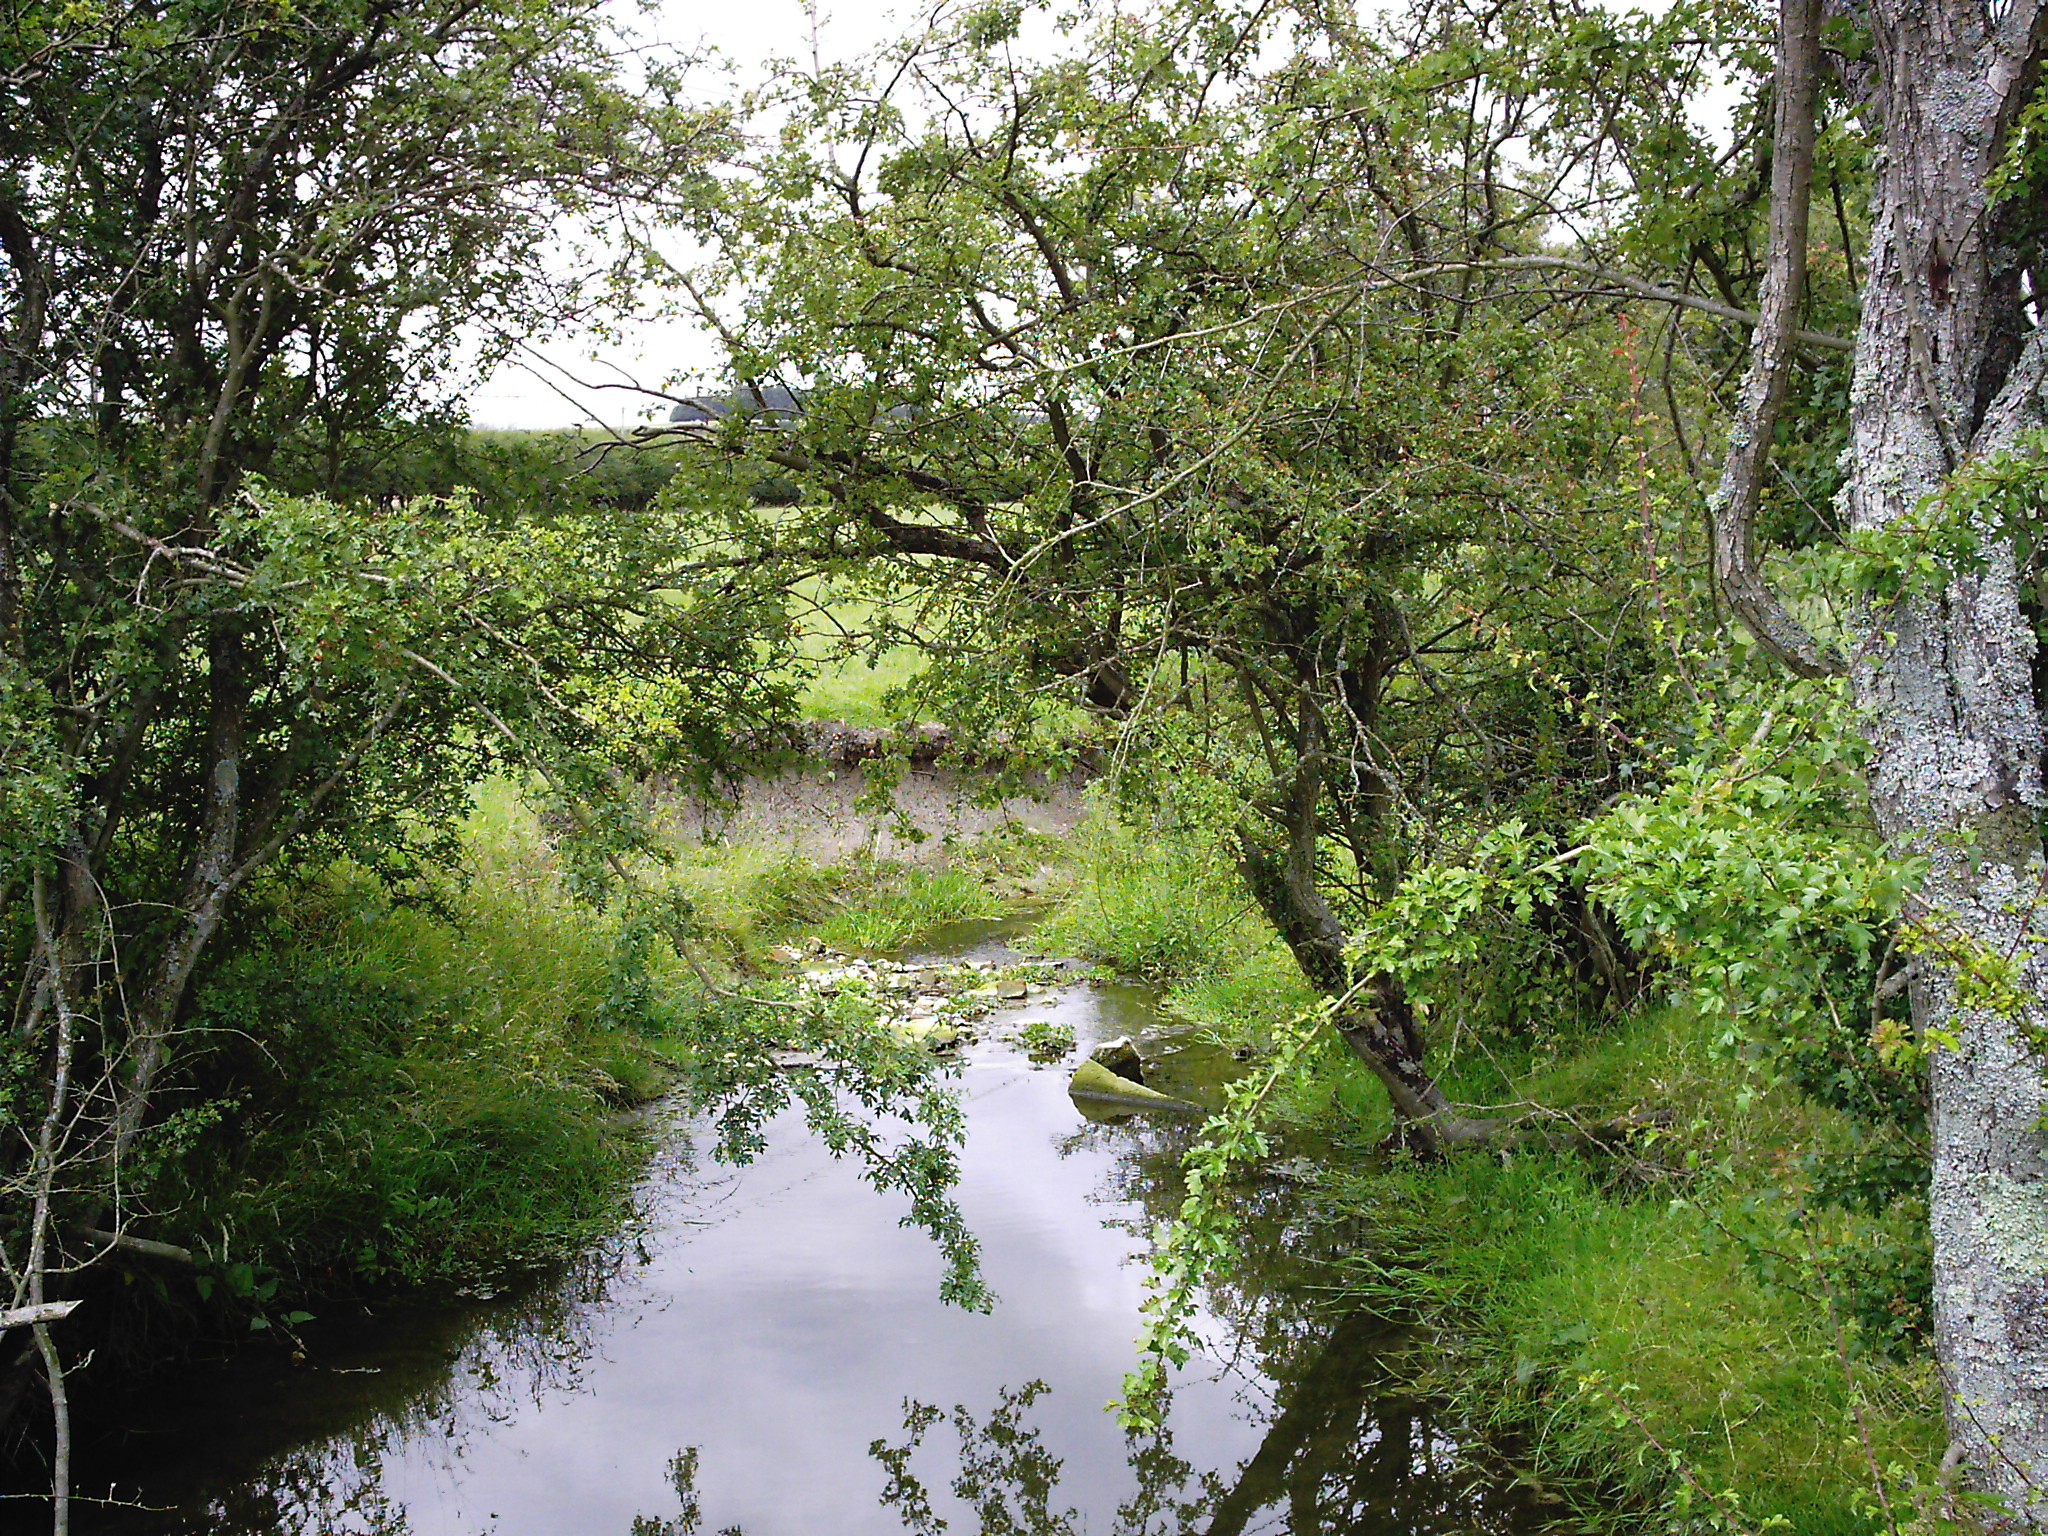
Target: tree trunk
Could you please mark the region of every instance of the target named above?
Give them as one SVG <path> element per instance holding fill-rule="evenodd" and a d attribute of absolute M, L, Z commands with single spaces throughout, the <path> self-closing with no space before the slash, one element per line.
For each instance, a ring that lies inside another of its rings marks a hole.
<path fill-rule="evenodd" d="M 1296 796 L 1297 823 L 1282 850 L 1253 828 L 1240 833 L 1239 866 L 1249 890 L 1290 950 L 1305 978 L 1322 994 L 1337 1000 L 1333 1023 L 1349 1047 L 1386 1087 L 1400 1138 L 1414 1150 L 1428 1155 L 1489 1138 L 1494 1126 L 1464 1117 L 1427 1070 L 1420 1031 L 1398 979 L 1388 974 L 1356 978 L 1344 953 L 1344 928 L 1315 885 L 1313 863 L 1315 827 L 1312 798 Z"/>
<path fill-rule="evenodd" d="M 2047 1023 L 2048 958 L 2032 935 L 2043 927 L 2041 720 L 2030 677 L 2036 638 L 2022 611 L 2013 531 L 1980 518 L 1983 567 L 1868 612 L 1852 674 L 1873 746 L 1870 786 L 1877 824 L 1893 847 L 1931 860 L 1918 918 L 1929 940 L 1911 975 L 1915 1021 L 1933 1050 L 1931 1220 L 1935 1257 L 1935 1338 L 1952 1434 L 1980 1487 L 2002 1497 L 2032 1529 L 2048 1525 L 2048 1101 L 2043 1059 L 2026 1038 Z M 2040 48 L 2038 6 L 2016 3 L 1995 26 L 1981 5 L 1899 7 L 1897 26 L 1876 36 L 1876 101 L 1884 147 L 1852 396 L 1851 513 L 1862 534 L 1914 513 L 1961 465 L 2007 447 L 2021 428 L 2041 423 L 2042 332 L 2014 344 L 2023 324 L 2017 257 L 1999 243 L 2002 220 L 1984 188 Z M 2029 1005 L 2023 1018 L 1965 1003 L 1956 978 L 1974 953 L 2017 959 Z"/>

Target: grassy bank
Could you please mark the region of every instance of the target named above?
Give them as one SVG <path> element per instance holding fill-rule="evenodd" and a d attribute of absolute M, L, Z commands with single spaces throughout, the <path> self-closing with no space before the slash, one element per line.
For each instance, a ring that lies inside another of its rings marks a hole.
<path fill-rule="evenodd" d="M 201 1257 L 196 1296 L 208 1307 L 268 1324 L 333 1295 L 475 1285 L 586 1247 L 621 1221 L 645 1149 L 624 1110 L 669 1088 L 711 1014 L 741 1005 L 711 995 L 665 945 L 635 943 L 619 913 L 574 900 L 543 825 L 510 786 L 480 792 L 456 872 L 428 880 L 402 900 L 345 863 L 265 889 L 253 929 L 200 986 L 184 1053 L 181 1104 L 155 1133 L 144 1157 L 145 1217 L 136 1232 L 189 1244 Z M 677 844 L 675 864 L 658 872 L 689 899 L 698 961 L 733 982 L 767 970 L 774 946 L 815 937 L 838 948 L 895 949 L 942 925 L 1011 911 L 1020 880 L 1045 881 L 1042 839 L 994 836 L 936 868 L 866 858 L 830 866 L 756 846 Z"/>
<path fill-rule="evenodd" d="M 1878 1531 L 1875 1465 L 1905 1519 L 1913 1498 L 1892 1467 L 1929 1472 L 1941 1456 L 1938 1405 L 1926 1360 L 1874 1327 L 1870 1277 L 1851 1273 L 1873 1223 L 1798 1211 L 1801 1158 L 1848 1135 L 1841 1121 L 1754 1063 L 1717 1052 L 1706 1020 L 1652 1007 L 1624 1019 L 1584 1013 L 1517 1033 L 1464 1028 L 1447 1008 L 1435 1026 L 1436 1058 L 1460 1100 L 1615 1112 L 1668 1109 L 1671 1121 L 1618 1157 L 1522 1148 L 1420 1166 L 1378 1150 L 1390 1124 L 1381 1090 L 1340 1046 L 1322 1050 L 1279 1103 L 1281 1140 L 1322 1165 L 1301 1196 L 1356 1242 L 1334 1281 L 1355 1300 L 1424 1324 L 1433 1344 L 1413 1354 L 1419 1378 L 1604 1530 Z M 210 1255 L 202 1280 L 254 1317 L 290 1322 L 292 1298 L 404 1285 L 465 1285 L 584 1245 L 619 1221 L 642 1152 L 619 1109 L 661 1088 L 708 1010 L 733 1006 L 705 994 L 682 964 L 629 944 L 617 917 L 571 901 L 542 828 L 508 789 L 484 794 L 466 834 L 466 875 L 405 906 L 343 868 L 270 893 L 262 935 L 207 981 L 197 1026 L 194 1112 L 173 1118 L 154 1147 L 176 1230 Z M 831 867 L 763 847 L 677 843 L 667 878 L 689 899 L 700 961 L 732 979 L 757 976 L 790 941 L 887 951 L 953 922 L 1004 915 L 1025 898 L 1053 902 L 1037 942 L 1163 984 L 1170 1012 L 1254 1053 L 1314 1001 L 1215 846 L 1098 811 L 1067 843 L 998 834 L 933 867 L 860 859 Z"/>
<path fill-rule="evenodd" d="M 157 1181 L 176 1226 L 209 1256 L 201 1278 L 240 1293 L 257 1311 L 272 1298 L 405 1286 L 467 1284 L 580 1248 L 617 1221 L 640 1151 L 617 1112 L 664 1084 L 658 1043 L 682 994 L 632 995 L 620 984 L 617 924 L 570 901 L 538 825 L 513 795 L 488 795 L 466 829 L 462 875 L 434 881 L 407 905 L 346 865 L 266 890 L 258 928 L 204 984 L 196 999 L 190 1112 L 173 1116 L 156 1138 Z"/>
<path fill-rule="evenodd" d="M 1281 1138 L 1322 1165 L 1309 1199 L 1355 1242 L 1336 1283 L 1355 1300 L 1422 1324 L 1434 1343 L 1414 1353 L 1418 1385 L 1450 1398 L 1465 1421 L 1514 1451 L 1531 1476 L 1556 1487 L 1592 1529 L 1870 1533 L 1886 1528 L 1875 1490 L 1881 1478 L 1902 1526 L 1915 1514 L 1914 1478 L 1931 1479 L 1944 1445 L 1931 1360 L 1894 1326 L 1909 1304 L 1882 1263 L 1883 1223 L 1801 1210 L 1802 1160 L 1850 1140 L 1852 1128 L 1753 1061 L 1717 1049 L 1711 1020 L 1651 1006 L 1625 1018 L 1586 1012 L 1506 1036 L 1465 1029 L 1447 1007 L 1432 1030 L 1433 1059 L 1454 1097 L 1468 1103 L 1553 1106 L 1609 1116 L 1640 1108 L 1669 1111 L 1669 1123 L 1618 1156 L 1522 1148 L 1469 1153 L 1429 1166 L 1379 1150 L 1391 1124 L 1383 1091 L 1341 1045 L 1326 1046 L 1280 1105 Z M 1100 817 L 1078 837 L 1073 896 L 1041 932 L 1047 942 L 1168 983 L 1171 1007 L 1233 1040 L 1260 1045 L 1276 1020 L 1310 1002 L 1289 959 L 1246 906 L 1220 857 L 1152 829 L 1140 834 Z"/>
<path fill-rule="evenodd" d="M 1911 1476 L 1931 1477 L 1944 1447 L 1932 1362 L 1916 1352 L 1889 1353 L 1849 1315 L 1858 1224 L 1799 1210 L 1794 1165 L 1802 1150 L 1837 1133 L 1824 1115 L 1780 1088 L 1748 1097 L 1739 1074 L 1713 1071 L 1709 1030 L 1684 1013 L 1651 1011 L 1516 1078 L 1518 1098 L 1608 1112 L 1655 1104 L 1681 1112 L 1671 1130 L 1624 1155 L 1537 1150 L 1463 1155 L 1437 1168 L 1375 1157 L 1370 1148 L 1386 1124 L 1377 1089 L 1345 1061 L 1331 1061 L 1299 1112 L 1338 1139 L 1321 1194 L 1368 1236 L 1346 1270 L 1350 1290 L 1385 1310 L 1425 1322 L 1438 1340 L 1423 1380 L 1454 1400 L 1466 1421 L 1515 1446 L 1536 1476 L 1556 1484 L 1597 1528 L 1865 1533 L 1885 1529 L 1875 1489 L 1881 1476 L 1902 1520 L 1912 1512 Z"/>
<path fill-rule="evenodd" d="M 1286 950 L 1252 911 L 1225 856 L 1214 846 L 1126 824 L 1102 803 L 1071 838 L 1068 895 L 1037 930 L 1036 940 L 1046 951 L 1092 959 L 1119 972 L 1164 984 L 1167 1012 L 1233 1043 L 1261 1047 L 1270 1042 L 1272 1027 L 1309 1007 L 1314 999 Z"/>

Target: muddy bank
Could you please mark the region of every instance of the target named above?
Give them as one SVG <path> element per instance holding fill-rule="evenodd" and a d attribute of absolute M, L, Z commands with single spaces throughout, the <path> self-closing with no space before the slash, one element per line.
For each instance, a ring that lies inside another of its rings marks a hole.
<path fill-rule="evenodd" d="M 892 791 L 893 812 L 878 812 L 859 804 L 872 788 L 873 765 L 897 739 L 891 733 L 815 721 L 802 729 L 805 758 L 779 773 L 748 778 L 729 799 L 706 799 L 679 792 L 667 801 L 666 816 L 685 837 L 708 844 L 749 842 L 829 862 L 860 854 L 909 862 L 942 863 L 954 845 L 1007 827 L 1054 835 L 1071 831 L 1085 813 L 1085 790 L 1095 775 L 1087 757 L 1058 777 L 1035 775 L 1025 793 L 991 800 L 986 771 L 938 762 L 948 743 L 937 727 L 919 728 L 913 735 L 909 759 Z"/>

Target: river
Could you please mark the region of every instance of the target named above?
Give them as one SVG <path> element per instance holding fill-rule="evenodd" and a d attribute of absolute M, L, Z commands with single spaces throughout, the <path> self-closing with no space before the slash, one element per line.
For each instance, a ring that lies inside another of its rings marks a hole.
<path fill-rule="evenodd" d="M 1148 1234 L 1173 1205 L 1186 1117 L 1089 1119 L 1066 1094 L 1067 1069 L 1028 1061 L 997 1018 L 961 1054 L 967 1131 L 958 1196 L 1000 1304 L 986 1316 L 941 1305 L 937 1251 L 791 1118 L 775 1123 L 767 1153 L 742 1170 L 698 1166 L 688 1119 L 656 1107 L 657 1146 L 632 1231 L 574 1266 L 501 1297 L 308 1325 L 303 1362 L 255 1352 L 129 1393 L 99 1427 L 79 1483 L 83 1532 L 144 1536 L 895 1536 L 904 1532 L 1052 1536 L 1508 1532 L 1536 1529 L 1540 1512 L 1519 1489 L 1482 1475 L 1425 1405 L 1388 1387 L 1398 1333 L 1331 1303 L 1316 1256 L 1338 1242 L 1303 1189 L 1270 1177 L 1246 1189 L 1246 1262 L 1208 1298 L 1202 1353 L 1179 1374 L 1162 1428 L 1128 1436 L 1104 1410 L 1132 1361 Z M 1213 1101 L 1229 1058 L 1165 1027 L 1145 989 L 1074 978 L 1012 1006 L 1009 1017 L 1070 1025 L 1081 1045 L 1131 1032 L 1145 1041 L 1150 1080 L 1172 1094 Z M 945 935 L 929 958 L 1004 958 L 1007 928 L 985 926 Z"/>

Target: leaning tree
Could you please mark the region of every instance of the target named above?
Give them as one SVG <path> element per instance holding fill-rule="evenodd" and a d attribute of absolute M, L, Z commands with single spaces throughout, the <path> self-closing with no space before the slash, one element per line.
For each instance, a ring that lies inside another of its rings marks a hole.
<path fill-rule="evenodd" d="M 670 494 L 700 509 L 702 567 L 786 591 L 820 574 L 873 598 L 930 657 L 922 703 L 1016 752 L 1049 699 L 1069 699 L 1110 720 L 1133 779 L 1220 785 L 1216 827 L 1244 882 L 1419 1146 L 1487 1138 L 1498 1129 L 1451 1103 L 1426 1060 L 1423 1030 L 1397 976 L 1353 960 L 1346 937 L 1422 852 L 1522 812 L 1557 830 L 1623 785 L 1656 672 L 1634 583 L 1646 533 L 1614 306 L 1546 243 L 1567 195 L 1594 222 L 1616 193 L 1602 136 L 1682 131 L 1682 89 L 1651 81 L 1654 48 L 1635 90 L 1560 109 L 1554 81 L 1481 89 L 1465 18 L 1426 9 L 1384 36 L 1327 6 L 1282 49 L 1281 14 L 1170 7 L 1079 24 L 1064 41 L 1017 42 L 1020 8 L 989 7 L 888 50 L 860 70 L 791 73 L 777 102 L 779 131 L 739 161 L 698 223 L 712 258 L 678 280 L 686 304 L 725 337 L 739 385 L 724 406 L 676 429 L 703 442 Z M 1565 945 L 1625 987 L 1626 957 L 1583 902 L 1554 925 Z M 791 481 L 794 505 L 754 508 L 745 493 L 769 472 Z M 747 408 L 794 395 L 801 410 Z"/>

